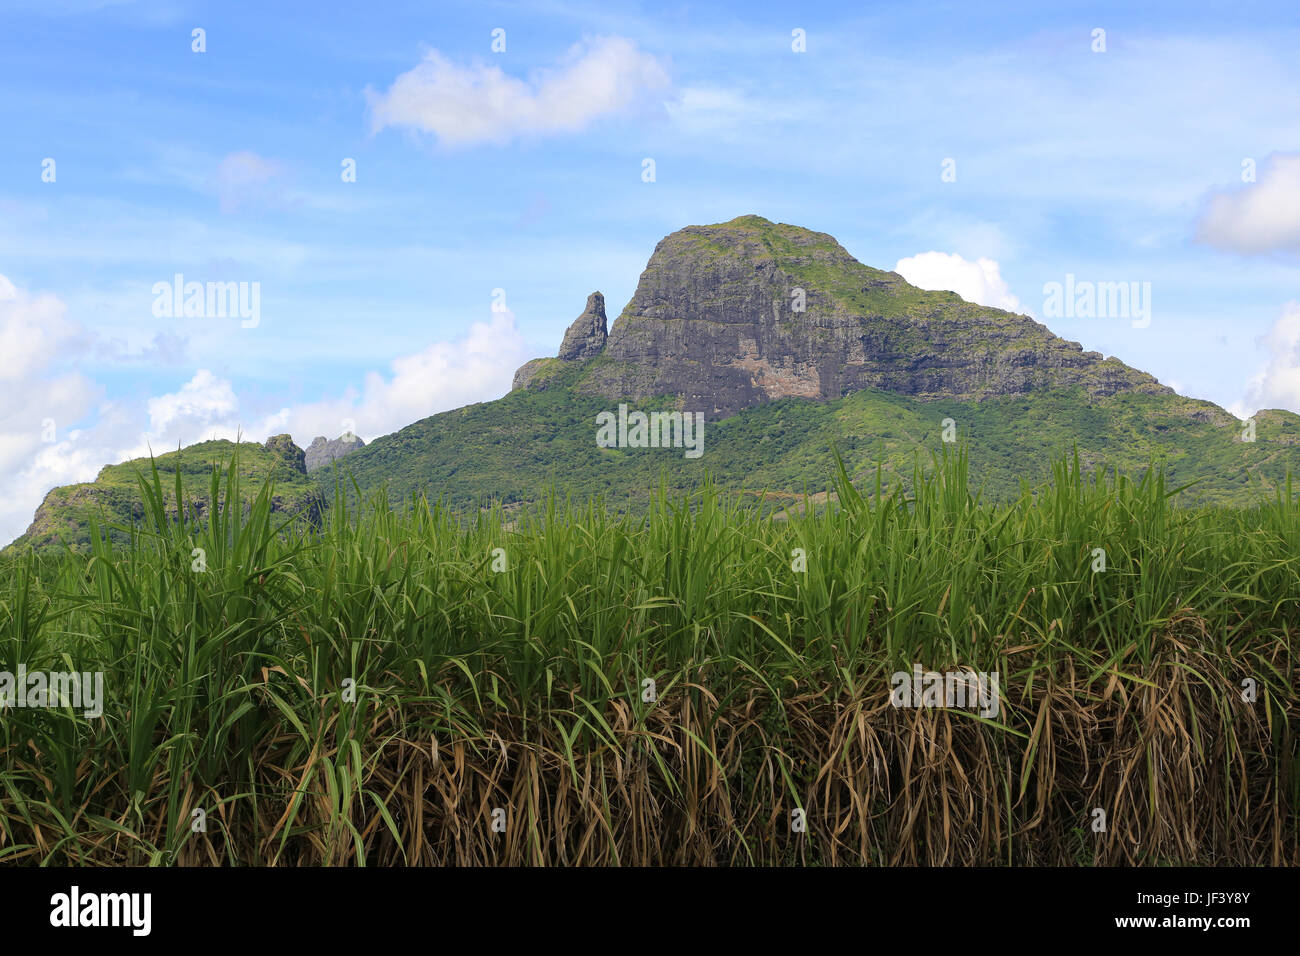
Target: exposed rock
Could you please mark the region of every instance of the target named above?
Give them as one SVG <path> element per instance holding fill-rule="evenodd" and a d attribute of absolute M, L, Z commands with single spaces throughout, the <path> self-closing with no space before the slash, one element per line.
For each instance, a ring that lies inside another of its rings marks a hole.
<path fill-rule="evenodd" d="M 567 329 L 556 359 L 532 359 L 516 370 L 512 383 L 512 390 L 528 388 L 545 390 L 548 378 L 539 373 L 564 367 L 560 363 L 584 361 L 599 355 L 604 348 L 607 340 L 607 322 L 604 298 L 601 292 L 597 291 L 589 295 L 585 310 Z"/>
<path fill-rule="evenodd" d="M 305 452 L 294 443 L 291 436 L 287 434 L 281 434 L 270 437 L 263 446 L 265 450 L 279 457 L 293 470 L 306 475 Z"/>
<path fill-rule="evenodd" d="M 584 312 L 570 325 L 566 332 L 558 354 L 558 358 L 571 361 L 582 360 L 593 357 L 601 352 L 605 346 L 607 338 L 607 323 L 604 296 L 597 290 L 589 296 Z"/>
<path fill-rule="evenodd" d="M 512 389 L 516 390 L 530 387 L 537 372 L 552 360 L 540 358 L 528 361 L 515 371 L 512 383 Z"/>
<path fill-rule="evenodd" d="M 1079 385 L 1096 397 L 1127 390 L 1168 393 L 1153 377 L 1059 337 L 1031 318 L 972 304 L 951 293 L 919 291 L 897 275 L 860 264 L 830 236 L 750 215 L 721 225 L 687 227 L 659 242 L 632 297 L 600 348 L 593 302 L 566 335 L 560 356 L 581 360 L 600 354 L 579 385 L 583 391 L 613 399 L 676 396 L 681 407 L 722 418 L 764 402 L 795 396 L 829 401 L 870 386 L 923 399 L 950 398 L 968 400 Z M 536 387 L 536 369 L 531 362 L 516 375 L 516 387 Z"/>
<path fill-rule="evenodd" d="M 329 465 L 333 462 L 364 446 L 365 442 L 353 434 L 347 433 L 336 439 L 329 440 L 322 436 L 315 437 L 305 452 L 305 472 L 311 472 Z"/>

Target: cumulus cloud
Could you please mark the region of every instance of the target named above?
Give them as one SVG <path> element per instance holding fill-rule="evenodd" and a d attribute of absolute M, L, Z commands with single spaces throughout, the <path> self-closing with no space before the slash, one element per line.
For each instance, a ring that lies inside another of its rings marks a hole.
<path fill-rule="evenodd" d="M 175 432 L 178 427 L 201 428 L 216 422 L 221 422 L 237 412 L 239 404 L 230 382 L 218 378 L 206 369 L 200 369 L 191 380 L 175 393 L 150 398 L 147 403 L 151 434 L 162 436 Z"/>
<path fill-rule="evenodd" d="M 540 72 L 527 81 L 508 75 L 497 66 L 480 63 L 465 66 L 455 64 L 435 50 L 428 53 L 422 63 L 398 77 L 383 95 L 367 90 L 373 132 L 389 127 L 404 127 L 436 135 L 440 143 L 457 146 L 485 143 L 501 144 L 519 136 L 578 132 L 596 118 L 624 110 L 645 94 L 669 87 L 667 68 L 626 38 L 602 37 L 574 46 L 556 68 Z"/>
<path fill-rule="evenodd" d="M 436 342 L 421 351 L 392 360 L 388 373 L 368 372 L 360 388 L 350 388 L 339 396 L 258 414 L 243 409 L 232 383 L 202 368 L 176 392 L 150 398 L 147 403 L 149 427 L 143 438 L 156 452 L 215 438 L 263 441 L 272 434 L 288 432 L 301 447 L 320 434 L 332 439 L 350 430 L 368 441 L 439 412 L 498 397 L 510 389 L 513 370 L 526 359 L 524 344 L 512 312 L 494 313 L 490 321 L 473 323 L 467 334 L 458 340 Z M 135 454 L 147 454 L 148 445 L 141 444 Z"/>
<path fill-rule="evenodd" d="M 894 269 L 911 284 L 925 290 L 954 292 L 969 302 L 1013 312 L 1020 312 L 1020 301 L 1010 291 L 1007 284 L 1000 274 L 999 263 L 986 257 L 970 262 L 959 255 L 930 251 L 899 260 Z"/>
<path fill-rule="evenodd" d="M 350 388 L 339 396 L 262 413 L 244 409 L 231 382 L 202 368 L 176 391 L 147 400 L 148 428 L 122 457 L 138 456 L 212 439 L 264 441 L 269 435 L 288 432 L 301 447 L 320 434 L 332 438 L 351 430 L 368 441 L 439 412 L 498 397 L 509 390 L 514 369 L 526 359 L 525 348 L 513 314 L 504 309 L 486 322 L 475 322 L 461 339 L 437 342 L 418 352 L 394 359 L 387 374 L 376 371 L 368 372 L 360 388 Z"/>
<path fill-rule="evenodd" d="M 82 328 L 67 318 L 64 304 L 54 296 L 29 296 L 0 274 L 0 354 L 5 355 L 0 367 L 0 542 L 6 543 L 25 529 L 45 492 L 56 484 L 82 480 L 96 468 L 68 454 L 75 435 L 64 431 L 85 416 L 101 396 L 102 390 L 80 372 L 59 368 L 59 362 L 84 354 L 89 341 Z"/>
<path fill-rule="evenodd" d="M 1244 184 L 1240 187 L 1215 193 L 1207 201 L 1197 225 L 1197 239 L 1216 248 L 1251 255 L 1281 252 L 1300 253 L 1300 154 L 1275 154 L 1265 165 L 1256 182 Z"/>
<path fill-rule="evenodd" d="M 1300 413 L 1300 302 L 1292 301 L 1285 306 L 1282 313 L 1261 341 L 1269 356 L 1263 367 L 1248 383 L 1242 400 L 1229 409 L 1242 419 L 1263 408 L 1280 408 Z"/>
<path fill-rule="evenodd" d="M 285 409 L 277 419 L 301 446 L 320 434 L 334 439 L 349 427 L 367 441 L 439 412 L 498 397 L 509 391 L 514 369 L 528 357 L 513 314 L 507 310 L 493 313 L 490 321 L 474 323 L 466 335 L 459 340 L 438 342 L 413 354 L 392 361 L 388 374 L 369 372 L 360 390 L 353 389 L 337 398 Z"/>
<path fill-rule="evenodd" d="M 0 276 L 0 354 L 5 358 L 0 364 L 0 382 L 6 386 L 6 403 L 25 398 L 14 387 L 49 365 L 59 352 L 85 336 L 80 327 L 66 319 L 65 305 L 54 296 L 31 297 L 19 294 L 8 278 Z"/>

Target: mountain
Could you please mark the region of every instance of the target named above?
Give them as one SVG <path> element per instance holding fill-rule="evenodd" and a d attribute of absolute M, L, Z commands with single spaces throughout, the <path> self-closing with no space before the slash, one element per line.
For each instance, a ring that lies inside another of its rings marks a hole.
<path fill-rule="evenodd" d="M 952 293 L 917 290 L 899 276 L 858 263 L 831 236 L 746 215 L 727 223 L 683 228 L 659 242 L 629 303 L 608 329 L 603 295 L 596 291 L 568 329 L 556 357 L 529 360 L 515 374 L 513 391 L 501 399 L 433 416 L 378 440 L 349 459 L 348 468 L 363 489 L 382 487 L 399 496 L 426 494 L 467 509 L 495 499 L 509 505 L 535 501 L 551 486 L 583 496 L 598 494 L 615 507 L 634 507 L 660 480 L 679 490 L 697 486 L 707 472 L 725 486 L 789 496 L 823 488 L 834 466 L 832 446 L 860 473 L 882 462 L 888 474 L 906 476 L 917 457 L 942 450 L 945 436 L 967 442 L 976 483 L 994 498 L 1017 494 L 1021 480 L 1046 481 L 1053 457 L 1078 450 L 1083 461 L 1139 471 L 1159 459 L 1175 483 L 1197 482 L 1185 495 L 1187 502 L 1249 504 L 1300 465 L 1300 417 L 1284 411 L 1259 412 L 1252 442 L 1236 418 L 1212 403 L 1181 397 L 1148 374 L 1059 337 L 1030 317 L 969 303 Z M 598 448 L 596 417 L 629 402 L 642 411 L 701 412 L 708 422 L 702 457 L 690 460 L 675 448 Z"/>
<path fill-rule="evenodd" d="M 594 360 L 579 384 L 579 390 L 613 399 L 641 400 L 669 394 L 712 418 L 725 418 L 764 402 L 784 398 L 837 399 L 868 387 L 923 399 L 951 398 L 967 401 L 1078 386 L 1095 398 L 1123 391 L 1173 395 L 1153 377 L 1058 337 L 1029 317 L 968 303 L 953 293 L 920 291 L 897 275 L 857 263 L 831 236 L 747 215 L 724 224 L 684 228 L 659 242 L 627 307 L 606 337 L 603 298 L 595 292 L 582 316 L 571 326 L 557 360 L 534 360 L 518 372 L 515 387 L 528 387 L 556 363 Z"/>
<path fill-rule="evenodd" d="M 593 292 L 553 357 L 534 359 L 517 370 L 512 391 L 500 399 L 434 415 L 366 444 L 357 441 L 338 465 L 366 493 L 384 488 L 393 501 L 422 494 L 468 510 L 496 501 L 510 507 L 540 500 L 551 487 L 585 498 L 597 494 L 615 508 L 635 508 L 660 481 L 677 490 L 697 487 L 707 473 L 724 487 L 768 492 L 777 500 L 824 489 L 834 469 L 833 447 L 856 475 L 883 465 L 888 481 L 956 439 L 968 446 L 974 482 L 994 499 L 1017 494 L 1022 481 L 1046 481 L 1052 457 L 1077 449 L 1084 462 L 1138 471 L 1159 460 L 1175 483 L 1193 483 L 1185 501 L 1247 505 L 1300 469 L 1300 416 L 1272 409 L 1255 415 L 1252 434 L 1222 407 L 1178 395 L 1148 374 L 1062 338 L 1028 316 L 972 304 L 951 293 L 918 290 L 898 275 L 858 263 L 829 235 L 748 215 L 723 224 L 686 227 L 657 244 L 633 296 L 610 329 L 602 293 Z M 283 508 L 315 509 L 333 494 L 338 443 L 318 438 L 300 468 L 250 460 L 248 467 L 284 482 Z M 120 514 L 130 514 L 118 472 L 108 468 L 95 483 L 51 491 L 23 541 L 48 543 L 50 527 L 71 528 L 111 484 Z M 654 415 L 655 436 L 674 437 L 698 418 L 703 442 L 697 458 L 677 447 L 634 447 L 638 414 Z M 184 450 L 184 468 L 207 467 L 214 442 Z M 598 423 L 616 418 L 631 426 L 613 442 L 599 440 Z"/>

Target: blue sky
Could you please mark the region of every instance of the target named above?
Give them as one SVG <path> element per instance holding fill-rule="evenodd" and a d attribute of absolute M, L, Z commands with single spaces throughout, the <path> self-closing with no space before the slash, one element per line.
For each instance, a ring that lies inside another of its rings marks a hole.
<path fill-rule="evenodd" d="M 0 459 L 0 540 L 20 534 L 49 487 L 90 478 L 106 463 L 207 438 L 291 432 L 300 445 L 352 425 L 367 440 L 435 412 L 504 394 L 516 365 L 554 350 L 591 290 L 604 291 L 612 318 L 624 306 L 655 243 L 673 229 L 753 213 L 831 233 L 862 262 L 1037 317 L 1059 334 L 1151 372 L 1180 391 L 1247 414 L 1262 406 L 1300 410 L 1300 36 L 1293 4 L 918 4 L 318 3 L 232 4 L 11 0 L 0 4 Z M 1151 319 L 1045 317 L 1044 286 L 1070 274 L 1084 281 L 1150 283 Z M 261 309 L 252 328 L 235 317 L 156 315 L 154 287 L 180 273 L 188 281 L 257 283 Z"/>

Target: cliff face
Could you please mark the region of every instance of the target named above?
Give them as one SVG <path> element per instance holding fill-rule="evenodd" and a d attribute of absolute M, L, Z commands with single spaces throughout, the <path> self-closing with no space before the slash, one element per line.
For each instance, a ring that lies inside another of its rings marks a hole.
<path fill-rule="evenodd" d="M 304 453 L 304 469 L 307 474 L 323 467 L 328 467 L 331 463 L 364 446 L 365 442 L 355 435 L 346 434 L 330 441 L 323 436 L 315 437 Z"/>
<path fill-rule="evenodd" d="M 919 291 L 896 274 L 861 265 L 830 236 L 748 215 L 721 225 L 688 227 L 668 236 L 657 245 L 631 299 L 603 343 L 589 323 L 592 303 L 566 335 L 558 360 L 589 362 L 580 390 L 611 399 L 676 396 L 683 409 L 705 411 L 712 418 L 728 417 L 745 408 L 792 396 L 831 401 L 869 386 L 921 399 L 975 400 L 1078 385 L 1097 398 L 1125 391 L 1169 393 L 1151 376 L 1058 337 L 1031 318 L 967 303 L 952 293 Z M 535 360 L 520 370 L 515 387 L 545 387 L 544 371 L 556 360 Z"/>
<path fill-rule="evenodd" d="M 598 290 L 589 296 L 585 310 L 570 326 L 567 330 L 558 355 L 562 360 L 582 360 L 596 356 L 604 349 L 607 339 L 607 320 L 603 295 Z"/>

